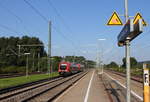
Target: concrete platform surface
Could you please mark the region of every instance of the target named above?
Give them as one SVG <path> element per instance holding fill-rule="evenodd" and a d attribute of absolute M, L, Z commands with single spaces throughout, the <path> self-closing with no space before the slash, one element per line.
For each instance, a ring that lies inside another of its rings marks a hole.
<path fill-rule="evenodd" d="M 100 80 L 95 70 L 91 70 L 90 72 L 74 85 L 66 91 L 55 100 L 53 101 L 56 102 L 110 102 L 109 98 L 108 97 L 107 93 L 104 87 L 102 82 Z"/>

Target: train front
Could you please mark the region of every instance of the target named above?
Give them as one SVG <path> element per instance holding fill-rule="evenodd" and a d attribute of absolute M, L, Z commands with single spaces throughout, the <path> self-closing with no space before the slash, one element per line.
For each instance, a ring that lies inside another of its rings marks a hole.
<path fill-rule="evenodd" d="M 70 69 L 69 70 L 70 63 L 66 62 L 62 62 L 59 64 L 59 68 L 58 69 L 59 75 L 64 75 L 62 76 L 67 75 L 71 74 Z"/>

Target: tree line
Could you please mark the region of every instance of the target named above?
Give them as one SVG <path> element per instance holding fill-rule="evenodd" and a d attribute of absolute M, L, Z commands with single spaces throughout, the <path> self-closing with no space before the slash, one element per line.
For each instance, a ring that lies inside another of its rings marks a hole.
<path fill-rule="evenodd" d="M 35 71 L 45 72 L 48 70 L 47 61 L 47 54 L 45 50 L 44 49 L 44 45 L 42 41 L 39 38 L 35 37 L 24 36 L 22 37 L 1 37 L 0 40 L 0 73 L 24 73 L 25 71 L 27 61 L 27 57 L 26 53 L 29 53 L 28 57 L 29 67 L 29 72 L 37 72 Z M 55 71 L 58 69 L 58 65 L 62 60 L 77 63 L 81 63 L 85 65 L 90 68 L 94 67 L 96 63 L 94 61 L 88 60 L 82 56 L 67 56 L 63 57 L 59 56 L 54 56 L 52 57 L 51 58 L 51 64 L 54 72 Z M 32 45 L 41 45 L 39 46 L 30 46 Z M 20 45 L 20 49 L 19 51 L 19 47 Z M 49 67 L 50 69 L 50 66 Z"/>
<path fill-rule="evenodd" d="M 130 66 L 131 70 L 131 74 L 134 75 L 142 76 L 143 72 L 143 63 L 141 62 L 139 62 L 135 59 L 137 58 L 131 57 L 130 60 L 130 64 L 131 68 Z M 116 71 L 123 72 L 125 73 L 126 71 L 126 60 L 124 57 L 122 60 L 122 65 L 118 65 L 117 63 L 113 61 L 103 67 L 105 67 L 107 69 Z M 148 67 L 149 69 L 150 65 L 149 63 L 147 67 Z"/>
<path fill-rule="evenodd" d="M 42 41 L 38 40 L 40 39 L 36 37 L 32 37 L 24 36 L 20 38 L 18 37 L 1 37 L 0 40 L 0 72 L 6 72 L 4 71 L 9 72 L 10 70 L 10 72 L 14 70 L 15 71 L 22 71 L 26 68 L 24 68 L 26 64 L 26 58 L 25 53 L 30 53 L 30 55 L 28 56 L 30 56 L 34 55 L 34 59 L 37 59 L 37 55 L 40 54 L 40 57 L 42 57 L 46 56 L 46 51 L 44 50 L 44 46 L 21 46 L 24 45 L 31 45 L 35 44 L 40 45 L 38 44 L 43 45 L 44 45 Z M 21 45 L 20 50 L 19 52 L 19 45 Z M 29 61 L 34 60 L 30 58 Z M 21 68 L 18 68 L 19 67 Z"/>
<path fill-rule="evenodd" d="M 109 64 L 105 65 L 105 67 L 110 68 L 117 68 L 121 67 L 122 68 L 126 68 L 126 59 L 125 56 L 122 60 L 122 65 L 118 65 L 115 61 L 110 62 Z M 136 59 L 137 58 L 131 57 L 130 58 L 130 64 L 132 69 L 141 67 L 141 64 L 139 63 L 138 62 Z"/>

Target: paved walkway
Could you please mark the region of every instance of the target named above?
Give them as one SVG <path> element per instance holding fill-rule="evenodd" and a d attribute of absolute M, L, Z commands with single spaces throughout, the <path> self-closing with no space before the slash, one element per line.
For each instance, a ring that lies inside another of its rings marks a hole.
<path fill-rule="evenodd" d="M 110 102 L 106 92 L 102 83 L 98 77 L 98 75 L 97 75 L 95 70 L 91 70 L 87 75 L 78 82 L 65 92 L 53 102 Z"/>

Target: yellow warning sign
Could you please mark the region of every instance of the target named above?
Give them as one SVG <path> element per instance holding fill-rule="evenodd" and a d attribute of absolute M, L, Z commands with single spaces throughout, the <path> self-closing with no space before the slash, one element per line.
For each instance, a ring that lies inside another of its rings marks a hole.
<path fill-rule="evenodd" d="M 146 26 L 147 24 L 142 17 L 140 13 L 137 13 L 135 17 L 134 18 L 133 22 L 134 24 L 140 19 L 142 19 L 143 26 Z"/>
<path fill-rule="evenodd" d="M 123 25 L 122 21 L 121 20 L 116 12 L 114 12 L 108 22 L 107 25 Z"/>

